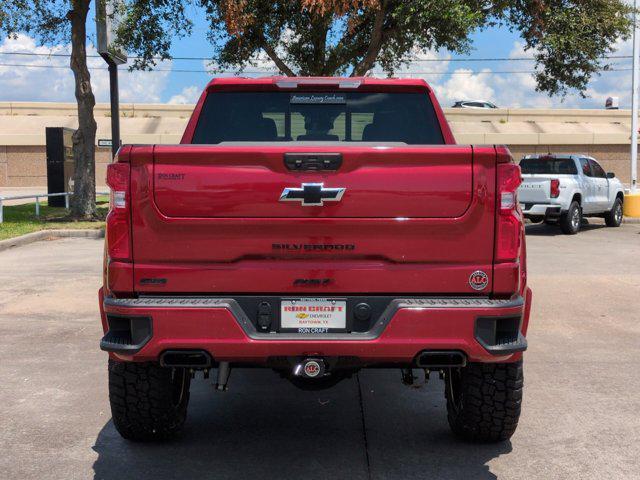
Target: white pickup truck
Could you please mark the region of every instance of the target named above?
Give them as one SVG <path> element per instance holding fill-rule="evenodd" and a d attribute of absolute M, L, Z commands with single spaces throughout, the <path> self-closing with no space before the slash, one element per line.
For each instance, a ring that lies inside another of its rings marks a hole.
<path fill-rule="evenodd" d="M 524 216 L 532 221 L 559 224 L 564 234 L 575 234 L 579 231 L 583 217 L 603 217 L 609 227 L 617 227 L 622 223 L 624 194 L 623 186 L 613 173 L 606 173 L 594 158 L 582 155 L 531 155 L 523 158 L 520 162 L 523 180 L 517 194 Z"/>

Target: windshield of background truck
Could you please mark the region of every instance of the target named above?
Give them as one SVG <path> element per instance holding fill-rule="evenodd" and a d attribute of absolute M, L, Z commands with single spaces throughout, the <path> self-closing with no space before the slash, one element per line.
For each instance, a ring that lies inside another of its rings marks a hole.
<path fill-rule="evenodd" d="M 224 142 L 268 142 L 291 141 L 363 142 L 399 142 L 407 144 L 434 145 L 445 144 L 435 111 L 428 95 L 424 93 L 309 92 L 210 92 L 207 97 L 201 111 L 192 142 L 194 144 L 216 144 Z"/>

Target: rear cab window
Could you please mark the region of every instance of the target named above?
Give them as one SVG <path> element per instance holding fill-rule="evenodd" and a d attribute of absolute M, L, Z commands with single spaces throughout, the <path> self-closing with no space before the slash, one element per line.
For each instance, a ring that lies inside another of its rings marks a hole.
<path fill-rule="evenodd" d="M 411 145 L 439 145 L 445 143 L 435 110 L 428 95 L 423 93 L 331 92 L 237 92 L 211 91 L 205 99 L 191 144 L 218 144 L 226 142 L 341 142 L 348 143 L 369 142 L 390 142 Z"/>
<path fill-rule="evenodd" d="M 538 157 L 536 158 L 525 158 L 520 161 L 521 170 L 523 174 L 563 174 L 576 175 L 578 172 L 574 160 L 570 158 L 542 157 Z"/>

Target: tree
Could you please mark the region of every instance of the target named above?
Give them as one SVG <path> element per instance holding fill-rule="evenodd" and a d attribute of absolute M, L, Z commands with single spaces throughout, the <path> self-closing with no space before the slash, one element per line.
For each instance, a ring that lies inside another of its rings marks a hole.
<path fill-rule="evenodd" d="M 78 128 L 73 136 L 73 148 L 75 164 L 74 193 L 71 203 L 71 216 L 77 219 L 91 219 L 95 217 L 95 140 L 97 127 L 94 114 L 95 98 L 91 83 L 91 77 L 87 64 L 87 24 L 91 0 L 7 0 L 0 3 L 0 33 L 12 38 L 22 32 L 35 37 L 43 46 L 71 42 L 70 67 L 73 73 L 75 82 L 75 94 L 78 110 Z M 157 25 L 158 29 L 147 41 L 146 49 L 150 52 L 166 56 L 171 34 L 179 36 L 190 32 L 191 23 L 185 16 L 181 3 L 168 0 L 150 0 L 145 2 L 148 13 L 158 19 Z M 118 13 L 126 15 L 131 5 L 137 6 L 138 2 L 129 2 L 122 0 Z"/>
<path fill-rule="evenodd" d="M 71 42 L 71 52 L 70 65 L 75 81 L 75 95 L 78 107 L 78 119 L 79 127 L 73 135 L 73 149 L 76 166 L 74 181 L 74 193 L 71 204 L 72 216 L 85 219 L 94 217 L 95 211 L 95 146 L 96 124 L 93 111 L 95 104 L 95 98 L 92 90 L 90 74 L 86 63 L 86 22 L 91 0 L 54 1 L 42 1 L 38 0 L 24 1 L 18 0 L 2 4 L 2 16 L 0 16 L 0 31 L 13 38 L 20 32 L 35 36 L 43 44 L 50 44 Z"/>
<path fill-rule="evenodd" d="M 217 47 L 212 61 L 221 68 L 243 69 L 254 64 L 259 53 L 264 52 L 284 75 L 363 75 L 378 64 L 389 76 L 402 65 L 410 61 L 416 50 L 443 49 L 464 55 L 470 51 L 472 33 L 489 26 L 502 25 L 520 33 L 527 49 L 532 52 L 536 63 L 536 77 L 538 89 L 553 94 L 566 94 L 570 88 L 583 92 L 592 76 L 608 66 L 602 57 L 612 52 L 617 39 L 627 39 L 630 33 L 632 8 L 623 0 L 520 0 L 514 1 L 450 0 L 200 0 L 210 24 L 209 40 Z"/>

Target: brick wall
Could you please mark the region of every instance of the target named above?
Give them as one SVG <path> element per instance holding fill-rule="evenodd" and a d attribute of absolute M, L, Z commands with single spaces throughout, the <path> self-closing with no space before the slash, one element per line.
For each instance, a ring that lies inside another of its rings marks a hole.
<path fill-rule="evenodd" d="M 0 146 L 0 187 L 46 187 L 47 183 L 46 160 L 46 146 Z M 110 162 L 111 152 L 109 148 L 96 148 L 96 185 L 105 189 L 106 165 Z"/>
<path fill-rule="evenodd" d="M 46 161 L 45 146 L 0 146 L 0 187 L 46 187 Z M 614 171 L 624 184 L 630 183 L 630 158 L 628 146 L 624 145 L 516 145 L 509 147 L 517 161 L 526 154 L 545 153 L 582 153 L 592 156 L 598 160 L 606 171 Z M 110 148 L 96 148 L 96 184 L 103 189 L 105 185 L 106 166 L 110 161 Z"/>

